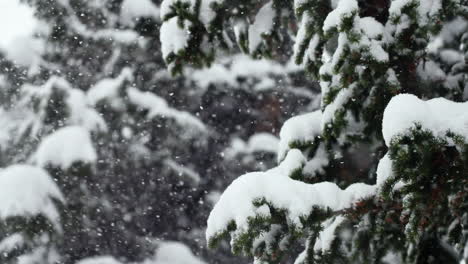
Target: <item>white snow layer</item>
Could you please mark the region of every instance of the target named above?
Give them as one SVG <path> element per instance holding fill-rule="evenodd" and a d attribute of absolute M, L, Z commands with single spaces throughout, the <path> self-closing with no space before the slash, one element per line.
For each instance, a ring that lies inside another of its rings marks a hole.
<path fill-rule="evenodd" d="M 102 132 L 107 131 L 107 125 L 102 117 L 93 107 L 89 105 L 87 101 L 86 94 L 82 91 L 78 89 L 73 89 L 69 91 L 69 93 L 66 102 L 70 111 L 69 124 L 74 125 L 80 125 L 86 128 L 91 131 L 100 131 Z"/>
<path fill-rule="evenodd" d="M 33 158 L 33 159 L 39 166 L 44 167 L 48 165 L 51 165 L 59 167 L 65 170 L 71 167 L 76 162 L 93 163 L 97 160 L 97 155 L 93 146 L 89 131 L 82 127 L 78 126 L 68 126 L 63 128 L 62 128 L 47 136 L 42 140 Z"/>
<path fill-rule="evenodd" d="M 29 67 L 30 72 L 38 70 L 40 60 L 40 56 L 44 50 L 44 42 L 33 36 L 38 26 L 38 21 L 34 15 L 34 10 L 26 3 L 16 0 L 11 0 L 9 1 L 0 1 L 0 30 L 1 34 L 0 43 L 0 50 L 6 57 L 14 62 L 14 63 Z"/>
<path fill-rule="evenodd" d="M 178 173 L 179 176 L 185 176 L 189 178 L 195 183 L 199 183 L 201 179 L 200 175 L 196 171 L 191 168 L 184 165 L 178 163 L 172 159 L 166 159 L 163 163 L 173 170 Z"/>
<path fill-rule="evenodd" d="M 184 111 L 180 111 L 176 109 L 172 108 L 167 104 L 166 100 L 152 93 L 148 92 L 142 92 L 135 88 L 128 88 L 127 93 L 130 101 L 141 108 L 149 110 L 147 118 L 152 118 L 156 116 L 159 116 L 167 118 L 172 118 L 182 126 L 189 126 L 196 129 L 200 131 L 205 131 L 206 128 L 203 122 L 196 117 L 189 113 Z"/>
<path fill-rule="evenodd" d="M 0 218 L 5 219 L 9 217 L 20 216 L 30 217 L 42 214 L 58 227 L 59 225 L 59 214 L 53 202 L 53 198 L 63 203 L 64 199 L 58 187 L 45 170 L 40 168 L 28 165 L 13 165 L 0 171 Z"/>
<path fill-rule="evenodd" d="M 209 28 L 209 24 L 213 21 L 216 16 L 216 12 L 211 8 L 214 4 L 220 5 L 225 1 L 223 0 L 205 0 L 200 2 L 199 17 L 200 19 L 204 24 L 206 28 Z"/>
<path fill-rule="evenodd" d="M 370 38 L 374 39 L 378 37 L 379 35 L 383 35 L 384 31 L 384 26 L 374 18 L 372 17 L 364 17 L 359 19 L 359 25 L 361 29 L 365 34 L 367 36 Z"/>
<path fill-rule="evenodd" d="M 339 26 L 344 18 L 346 18 L 351 17 L 353 13 L 358 11 L 358 4 L 356 0 L 340 0 L 337 5 L 337 6 L 333 11 L 328 14 L 324 22 L 323 27 L 323 31 L 326 32 L 331 29 L 335 27 L 339 27 Z"/>
<path fill-rule="evenodd" d="M 322 132 L 321 124 L 322 120 L 322 112 L 319 110 L 313 112 L 292 117 L 285 122 L 282 127 L 280 131 L 280 140 L 278 150 L 278 161 L 281 161 L 286 155 L 290 148 L 290 144 L 295 142 L 304 143 L 313 142 L 317 136 L 320 136 Z"/>
<path fill-rule="evenodd" d="M 417 9 L 419 17 L 418 18 L 420 23 L 423 25 L 430 21 L 431 18 L 439 13 L 442 8 L 442 0 L 416 0 L 418 5 Z M 413 0 L 393 0 L 390 5 L 389 12 L 390 16 L 397 16 L 401 15 L 402 9 L 416 1 Z"/>
<path fill-rule="evenodd" d="M 316 241 L 314 245 L 314 251 L 320 251 L 324 253 L 330 250 L 331 246 L 331 244 L 333 241 L 335 237 L 335 233 L 337 228 L 340 224 L 344 222 L 345 218 L 346 217 L 340 216 L 335 217 L 337 218 L 327 220 L 322 224 L 324 227 L 322 231 L 320 231 Z"/>
<path fill-rule="evenodd" d="M 207 240 L 218 234 L 222 233 L 230 222 L 234 221 L 237 227 L 237 232 L 244 232 L 248 230 L 248 223 L 249 219 L 259 215 L 269 217 L 269 210 L 267 206 L 256 207 L 253 203 L 256 199 L 265 199 L 267 203 L 278 209 L 287 209 L 287 222 L 301 226 L 300 218 L 309 214 L 314 205 L 336 211 L 351 207 L 358 200 L 375 195 L 377 191 L 389 178 L 393 177 L 392 162 L 387 154 L 380 160 L 377 170 L 377 180 L 375 185 L 368 185 L 361 183 L 356 183 L 343 190 L 333 183 L 327 182 L 308 184 L 293 180 L 288 177 L 294 171 L 299 169 L 306 173 L 309 163 L 298 149 L 289 149 L 289 143 L 296 141 L 310 141 L 321 134 L 321 112 L 319 111 L 289 119 L 284 125 L 280 134 L 281 138 L 278 157 L 287 156 L 277 167 L 265 172 L 258 172 L 248 173 L 238 178 L 228 187 L 214 207 L 208 219 L 208 227 L 206 232 Z M 407 133 L 417 124 L 430 131 L 436 136 L 445 137 L 448 131 L 465 136 L 468 130 L 468 102 L 458 103 L 441 98 L 424 101 L 411 94 L 401 94 L 392 98 L 384 113 L 383 124 L 383 134 L 387 147 L 393 138 Z M 339 219 L 335 222 L 327 224 L 327 228 L 319 235 L 322 236 L 314 246 L 315 249 L 326 250 L 338 225 Z M 323 158 L 324 163 L 328 162 L 324 150 L 319 148 L 317 153 L 319 159 Z M 311 164 L 312 172 L 320 168 L 320 162 Z M 405 183 L 400 181 L 395 185 L 394 190 L 402 187 Z"/>
<path fill-rule="evenodd" d="M 207 241 L 215 235 L 223 232 L 231 221 L 235 222 L 239 232 L 247 231 L 248 223 L 248 219 L 260 215 L 264 216 L 270 211 L 255 207 L 252 202 L 256 199 L 263 198 L 270 204 L 276 208 L 288 209 L 287 222 L 301 226 L 300 218 L 309 214 L 314 206 L 335 210 L 339 210 L 350 207 L 353 203 L 361 199 L 371 196 L 375 193 L 375 186 L 368 185 L 360 183 L 353 184 L 344 190 L 340 189 L 336 184 L 329 182 L 323 182 L 315 184 L 308 184 L 294 180 L 288 177 L 290 173 L 296 169 L 300 169 L 305 160 L 300 151 L 294 149 L 290 151 L 284 161 L 278 167 L 265 172 L 258 172 L 248 173 L 235 180 L 224 192 L 210 214 L 206 233 Z"/>
<path fill-rule="evenodd" d="M 468 129 L 468 102 L 462 103 L 455 102 L 442 98 L 437 98 L 426 101 L 424 101 L 411 94 L 401 94 L 392 98 L 389 103 L 384 112 L 383 122 L 382 126 L 385 143 L 389 146 L 393 138 L 406 133 L 417 124 L 421 126 L 422 129 L 426 129 L 430 131 L 436 136 L 445 137 L 446 133 L 450 131 L 456 134 L 466 136 Z"/>
<path fill-rule="evenodd" d="M 202 264 L 206 264 L 195 256 L 187 246 L 179 242 L 161 242 L 157 250 L 154 260 L 148 261 L 143 264 Z"/>
<path fill-rule="evenodd" d="M 262 36 L 270 34 L 273 28 L 275 15 L 275 11 L 273 7 L 273 3 L 271 1 L 266 4 L 260 9 L 255 18 L 254 23 L 250 26 L 248 32 L 249 46 L 249 50 L 252 54 L 258 47 L 262 41 Z"/>
<path fill-rule="evenodd" d="M 307 161 L 307 162 L 304 167 L 303 172 L 304 175 L 309 178 L 315 177 L 318 174 L 322 174 L 326 171 L 323 170 L 329 165 L 329 159 L 326 152 L 325 148 L 322 144 L 317 150 L 313 158 Z"/>
<path fill-rule="evenodd" d="M 389 179 L 394 176 L 392 166 L 392 162 L 388 154 L 386 154 L 379 162 L 376 173 L 377 175 L 376 184 L 378 188 L 382 187 L 383 184 Z M 393 188 L 393 190 L 397 190 L 403 187 L 404 186 L 404 182 L 400 180 L 400 181 L 397 182 Z"/>
<path fill-rule="evenodd" d="M 268 152 L 276 152 L 279 142 L 278 138 L 271 134 L 262 132 L 263 133 L 258 133 L 251 136 L 248 141 L 247 144 L 247 148 L 249 152 L 261 152 L 259 151 Z"/>
<path fill-rule="evenodd" d="M 277 167 L 265 172 L 256 172 L 245 174 L 234 181 L 222 195 L 209 216 L 206 234 L 208 239 L 224 231 L 231 220 L 235 222 L 239 232 L 247 231 L 248 225 L 248 219 L 258 215 L 269 216 L 269 209 L 264 206 L 258 208 L 253 204 L 254 200 L 263 198 L 275 208 L 288 209 L 288 222 L 300 225 L 300 217 L 309 214 L 313 206 L 327 207 L 335 211 L 350 207 L 358 200 L 374 195 L 378 189 L 393 175 L 392 168 L 392 163 L 388 155 L 384 156 L 379 163 L 377 170 L 377 181 L 375 185 L 356 183 L 343 190 L 333 183 L 325 182 L 314 184 L 308 184 L 290 179 L 288 176 L 296 169 L 306 170 L 308 163 L 298 149 L 289 149 L 288 144 L 293 141 L 301 140 L 310 141 L 320 134 L 321 113 L 319 111 L 290 119 L 285 124 L 280 132 L 281 139 L 279 151 L 279 156 L 286 155 L 284 161 Z M 385 142 L 388 146 L 393 138 L 406 133 L 417 124 L 433 133 L 437 136 L 444 137 L 449 130 L 455 134 L 466 135 L 468 130 L 468 103 L 457 103 L 441 98 L 424 101 L 411 94 L 401 94 L 392 98 L 384 113 L 383 124 L 383 134 Z M 330 237 L 338 224 L 330 223 L 330 229 L 326 229 L 320 234 L 326 237 L 319 239 L 314 248 L 324 250 L 332 239 Z M 398 189 L 404 186 L 404 182 L 398 182 L 393 189 Z M 309 166 L 315 167 L 315 163 Z"/>
<path fill-rule="evenodd" d="M 21 104 L 29 106 L 31 101 L 39 100 L 38 111 L 33 113 L 38 116 L 33 121 L 34 131 L 37 131 L 46 117 L 46 110 L 53 94 L 56 89 L 64 93 L 64 102 L 67 108 L 66 111 L 68 115 L 65 121 L 67 125 L 78 125 L 83 126 L 92 131 L 107 131 L 107 126 L 104 120 L 93 107 L 89 104 L 85 94 L 82 90 L 72 87 L 68 81 L 58 76 L 52 76 L 45 84 L 38 86 L 27 84 L 23 85 L 21 89 L 25 96 Z"/>
<path fill-rule="evenodd" d="M 19 233 L 15 233 L 3 239 L 0 243 L 0 252 L 5 253 L 11 252 L 11 251 L 20 249 L 20 248 L 24 246 L 25 241 L 23 235 Z"/>
<path fill-rule="evenodd" d="M 206 89 L 209 85 L 214 84 L 225 83 L 234 87 L 238 86 L 238 77 L 251 77 L 258 78 L 262 80 L 273 80 L 270 76 L 276 74 L 281 75 L 295 70 L 290 65 L 284 66 L 276 62 L 265 59 L 254 60 L 249 56 L 241 54 L 230 57 L 225 61 L 214 63 L 211 67 L 198 70 L 198 69 L 187 73 L 194 82 L 199 86 Z M 273 81 L 272 88 L 275 84 Z"/>
<path fill-rule="evenodd" d="M 132 71 L 128 68 L 124 68 L 120 74 L 115 78 L 106 78 L 101 80 L 94 85 L 88 90 L 87 95 L 88 100 L 92 106 L 103 100 L 111 100 L 118 97 L 120 89 L 122 89 L 122 86 L 125 81 L 133 81 L 133 75 Z"/>
<path fill-rule="evenodd" d="M 279 141 L 277 137 L 269 133 L 262 132 L 253 135 L 249 138 L 247 142 L 243 141 L 242 139 L 238 138 L 233 139 L 231 143 L 229 148 L 226 149 L 226 156 L 230 157 L 234 157 L 239 154 L 259 152 L 276 153 L 278 147 Z"/>
<path fill-rule="evenodd" d="M 160 34 L 161 48 L 162 54 L 165 59 L 172 53 L 177 54 L 186 48 L 189 37 L 189 32 L 190 22 L 186 20 L 184 24 L 182 29 L 179 25 L 179 21 L 178 17 L 174 17 L 163 23 L 160 30 Z"/>

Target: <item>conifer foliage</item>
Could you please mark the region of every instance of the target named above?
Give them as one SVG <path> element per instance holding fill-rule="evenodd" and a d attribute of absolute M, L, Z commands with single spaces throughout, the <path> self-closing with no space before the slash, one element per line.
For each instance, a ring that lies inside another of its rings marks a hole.
<path fill-rule="evenodd" d="M 17 60 L 19 55 L 26 57 L 31 54 L 14 45 L 14 52 L 0 51 L 0 263 L 23 264 L 127 263 L 176 264 L 203 263 L 202 259 L 212 259 L 224 263 L 238 263 L 239 259 L 223 252 L 207 252 L 204 237 L 206 217 L 213 203 L 233 176 L 261 166 L 254 163 L 257 158 L 265 156 L 264 163 L 274 163 L 273 146 L 279 143 L 274 135 L 283 121 L 298 109 L 316 109 L 315 93 L 305 88 L 300 69 L 291 64 L 252 59 L 235 51 L 224 56 L 209 69 L 191 71 L 186 78 L 169 76 L 161 55 L 162 51 L 159 36 L 161 4 L 156 0 L 72 0 L 25 0 L 38 22 L 33 41 L 41 46 L 34 58 Z M 236 162 L 237 157 L 243 157 L 244 162 Z M 290 104 L 299 100 L 304 104 Z"/>
<path fill-rule="evenodd" d="M 290 1 L 164 0 L 160 13 L 164 22 L 161 28 L 162 53 L 172 73 L 182 73 L 185 67 L 203 67 L 212 63 L 220 49 L 233 47 L 235 42 L 240 49 L 254 57 L 278 58 L 278 49 L 289 35 L 295 40 L 292 58 L 321 84 L 321 109 L 315 112 L 296 116 L 286 122 L 281 130 L 277 166 L 265 172 L 248 173 L 235 180 L 224 192 L 209 216 L 206 235 L 209 245 L 215 247 L 224 237 L 230 237 L 233 252 L 254 257 L 256 263 L 282 263 L 286 255 L 294 255 L 293 245 L 302 244 L 303 252 L 294 257 L 296 264 L 305 263 L 465 263 L 468 259 L 468 240 L 466 228 L 468 217 L 467 183 L 468 179 L 468 102 L 467 78 L 468 2 L 461 0 L 302 0 Z M 371 161 L 361 167 L 362 174 L 342 173 L 354 164 L 339 165 L 343 157 L 357 155 Z"/>

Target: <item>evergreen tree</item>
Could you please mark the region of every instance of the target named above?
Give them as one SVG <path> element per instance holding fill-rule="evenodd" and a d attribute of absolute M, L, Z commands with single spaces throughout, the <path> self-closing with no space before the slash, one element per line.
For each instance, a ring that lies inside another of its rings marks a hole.
<path fill-rule="evenodd" d="M 164 22 L 161 29 L 163 55 L 172 73 L 183 73 L 186 66 L 203 67 L 211 64 L 221 49 L 229 48 L 233 42 L 253 57 L 283 58 L 277 53 L 288 34 L 295 40 L 292 58 L 321 84 L 321 110 L 293 117 L 285 122 L 281 130 L 277 166 L 265 172 L 248 173 L 235 180 L 224 192 L 208 218 L 207 240 L 212 247 L 230 235 L 233 253 L 254 256 L 255 263 L 282 263 L 286 255 L 293 255 L 296 263 L 465 263 L 468 255 L 468 246 L 466 234 L 467 208 L 466 186 L 468 178 L 467 103 L 467 43 L 466 25 L 468 2 L 461 0 L 389 0 L 363 1 L 359 0 L 241 1 L 206 0 L 165 0 L 162 4 L 161 15 Z M 301 244 L 304 250 L 298 255 L 294 253 L 294 244 Z"/>
<path fill-rule="evenodd" d="M 59 213 L 59 207 L 63 205 L 64 198 L 58 187 L 46 171 L 40 168 L 28 165 L 18 164 L 6 168 L 0 172 L 1 203 L 0 210 L 0 229 L 1 233 L 0 242 L 0 260 L 4 263 L 26 263 L 30 264 L 51 263 L 58 261 L 60 258 L 56 250 L 57 243 L 62 240 L 63 230 Z"/>
<path fill-rule="evenodd" d="M 28 0 L 41 23 L 35 37 L 43 43 L 44 48 L 33 70 L 14 63 L 6 56 L 1 58 L 2 94 L 0 139 L 2 167 L 22 162 L 43 168 L 56 182 L 63 194 L 65 203 L 60 213 L 63 227 L 63 239 L 53 241 L 62 262 L 69 263 L 98 255 L 110 256 L 117 261 L 140 261 L 153 255 L 159 240 L 173 240 L 185 242 L 199 255 L 223 263 L 237 263 L 238 259 L 222 252 L 212 253 L 204 251 L 204 231 L 207 215 L 218 194 L 237 173 L 243 173 L 258 165 L 252 162 L 238 164 L 237 157 L 225 155 L 225 150 L 234 138 L 245 140 L 257 132 L 276 134 L 280 124 L 299 109 L 311 110 L 317 107 L 315 92 L 303 88 L 307 82 L 301 75 L 301 70 L 291 64 L 252 60 L 235 52 L 222 57 L 211 69 L 188 71 L 186 78 L 173 78 L 166 72 L 159 41 L 159 1 L 96 1 Z M 249 160 L 254 151 L 238 154 Z M 272 164 L 273 155 L 255 153 L 262 158 L 266 155 Z"/>

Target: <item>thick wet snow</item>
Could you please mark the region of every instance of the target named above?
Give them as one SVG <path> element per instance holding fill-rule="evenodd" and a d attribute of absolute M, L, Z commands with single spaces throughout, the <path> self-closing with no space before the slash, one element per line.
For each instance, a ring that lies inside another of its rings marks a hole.
<path fill-rule="evenodd" d="M 255 207 L 252 202 L 256 199 L 264 198 L 267 202 L 276 208 L 284 209 L 288 210 L 287 218 L 288 222 L 301 226 L 300 218 L 308 215 L 314 206 L 335 210 L 339 210 L 350 207 L 353 203 L 361 199 L 371 196 L 375 193 L 375 186 L 360 183 L 354 184 L 343 190 L 339 188 L 336 184 L 329 182 L 323 182 L 315 184 L 308 184 L 294 180 L 288 177 L 290 173 L 297 169 L 303 164 L 296 162 L 301 159 L 296 156 L 301 155 L 299 151 L 295 150 L 290 152 L 283 162 L 277 168 L 264 172 L 258 172 L 248 173 L 235 180 L 224 192 L 210 214 L 206 233 L 207 239 L 226 230 L 226 226 L 232 221 L 236 222 L 237 229 L 241 231 L 246 231 L 248 226 L 248 219 L 257 215 L 268 215 L 268 208 L 259 207 Z"/>
<path fill-rule="evenodd" d="M 0 171 L 0 218 L 5 219 L 9 217 L 20 216 L 32 217 L 41 214 L 47 218 L 58 227 L 59 225 L 59 214 L 54 204 L 53 199 L 64 202 L 64 199 L 58 187 L 46 171 L 40 168 L 28 165 L 13 165 Z M 12 237 L 12 240 L 18 241 Z"/>
<path fill-rule="evenodd" d="M 48 165 L 51 165 L 59 167 L 65 170 L 71 167 L 76 162 L 93 163 L 97 160 L 97 155 L 92 143 L 89 131 L 82 127 L 76 126 L 69 126 L 60 129 L 44 138 L 41 142 L 33 158 L 33 159 L 39 166 L 44 167 Z"/>
<path fill-rule="evenodd" d="M 383 137 L 388 147 L 393 138 L 406 133 L 417 124 L 421 126 L 422 129 L 426 129 L 430 131 L 436 136 L 445 137 L 447 132 L 450 131 L 459 135 L 465 135 L 468 130 L 468 102 L 462 103 L 455 102 L 442 98 L 437 98 L 425 101 L 411 94 L 401 94 L 392 98 L 385 110 L 383 121 Z"/>

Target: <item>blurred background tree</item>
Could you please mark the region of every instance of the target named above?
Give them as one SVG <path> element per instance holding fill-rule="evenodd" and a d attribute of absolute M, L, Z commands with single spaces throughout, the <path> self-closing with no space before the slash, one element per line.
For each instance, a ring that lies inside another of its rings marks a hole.
<path fill-rule="evenodd" d="M 0 163 L 4 168 L 22 162 L 46 170 L 63 194 L 65 203 L 60 209 L 60 224 L 63 230 L 55 245 L 58 257 L 67 264 L 98 256 L 113 256 L 105 260 L 127 262 L 154 259 L 155 249 L 163 247 L 163 241 L 179 241 L 188 246 L 200 258 L 212 263 L 238 263 L 245 260 L 229 255 L 227 243 L 217 252 L 207 251 L 204 233 L 207 215 L 222 190 L 238 175 L 249 171 L 268 168 L 276 162 L 277 137 L 281 123 L 295 114 L 316 109 L 320 101 L 317 84 L 307 80 L 304 72 L 279 52 L 277 62 L 262 60 L 255 61 L 235 49 L 222 55 L 210 68 L 199 70 L 188 69 L 184 77 L 172 77 L 165 67 L 159 33 L 161 22 L 159 15 L 160 1 L 140 0 L 72 1 L 64 0 L 27 1 L 37 20 L 34 35 L 20 42 L 26 45 L 15 45 L 0 52 L 0 88 L 1 94 Z M 33 54 L 24 52 L 25 47 L 35 47 Z"/>

